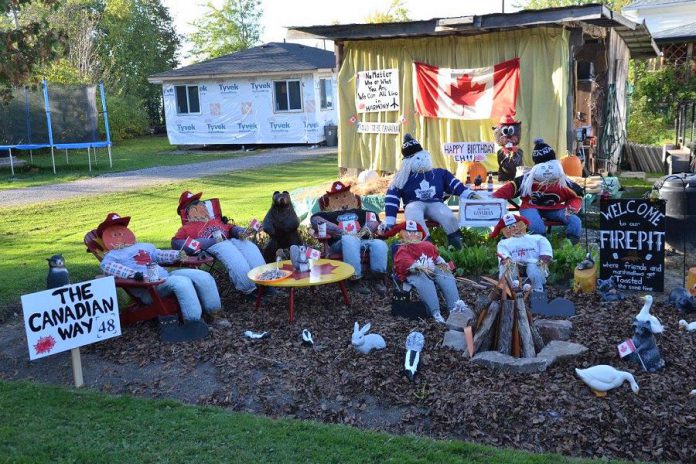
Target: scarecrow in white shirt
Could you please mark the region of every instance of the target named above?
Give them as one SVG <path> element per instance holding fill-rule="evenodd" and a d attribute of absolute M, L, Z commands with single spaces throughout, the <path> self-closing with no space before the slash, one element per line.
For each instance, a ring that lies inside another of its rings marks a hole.
<path fill-rule="evenodd" d="M 511 280 L 519 280 L 519 265 L 526 266 L 526 273 L 534 292 L 543 291 L 548 273 L 547 267 L 554 256 L 550 242 L 544 236 L 527 234 L 527 227 L 530 223 L 525 217 L 507 213 L 498 223 L 490 234 L 490 238 L 495 238 L 502 232 L 505 238 L 500 241 L 497 247 L 497 252 L 499 260 L 499 278 L 507 274 Z"/>

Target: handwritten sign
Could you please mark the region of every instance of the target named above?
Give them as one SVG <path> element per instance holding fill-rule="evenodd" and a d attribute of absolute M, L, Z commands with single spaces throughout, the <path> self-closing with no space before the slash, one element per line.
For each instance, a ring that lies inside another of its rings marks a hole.
<path fill-rule="evenodd" d="M 619 290 L 663 291 L 664 287 L 665 202 L 639 199 L 629 199 L 625 200 L 601 200 L 600 205 L 600 279 L 609 279 L 613 276 Z"/>
<path fill-rule="evenodd" d="M 115 337 L 121 334 L 119 311 L 114 278 L 106 277 L 21 296 L 30 360 L 34 360 L 82 346 Z"/>
<path fill-rule="evenodd" d="M 356 106 L 358 113 L 364 113 L 386 111 L 400 111 L 399 78 L 398 69 L 386 69 L 384 70 L 375 70 L 358 72 L 356 76 Z"/>
<path fill-rule="evenodd" d="M 459 211 L 460 215 L 459 222 L 460 226 L 471 227 L 488 227 L 495 226 L 502 217 L 507 211 L 507 202 L 503 199 L 490 198 L 474 199 L 471 200 L 460 198 L 459 203 Z"/>
<path fill-rule="evenodd" d="M 357 128 L 358 133 L 371 133 L 398 134 L 400 133 L 400 124 L 398 123 L 359 122 Z"/>
<path fill-rule="evenodd" d="M 476 161 L 481 162 L 485 160 L 487 155 L 495 153 L 495 144 L 492 142 L 455 142 L 443 144 L 443 153 L 453 157 L 458 162 L 469 162 Z"/>

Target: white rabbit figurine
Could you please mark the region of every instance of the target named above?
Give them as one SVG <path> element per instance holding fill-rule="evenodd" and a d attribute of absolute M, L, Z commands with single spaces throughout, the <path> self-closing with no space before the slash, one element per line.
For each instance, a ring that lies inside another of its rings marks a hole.
<path fill-rule="evenodd" d="M 366 335 L 371 327 L 370 323 L 365 324 L 361 329 L 357 321 L 355 322 L 354 329 L 352 336 L 352 345 L 360 352 L 364 354 L 368 354 L 374 349 L 382 349 L 386 348 L 386 343 L 382 336 L 377 334 L 372 334 Z"/>

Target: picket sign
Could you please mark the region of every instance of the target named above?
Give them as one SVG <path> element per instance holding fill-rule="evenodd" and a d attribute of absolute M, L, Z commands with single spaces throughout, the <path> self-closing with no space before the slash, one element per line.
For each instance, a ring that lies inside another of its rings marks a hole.
<path fill-rule="evenodd" d="M 22 296 L 22 308 L 30 360 L 35 360 L 58 353 L 70 350 L 75 386 L 80 387 L 84 385 L 79 347 L 119 336 L 121 332 L 118 303 L 114 278 L 110 276 L 85 282 L 81 282 Z"/>

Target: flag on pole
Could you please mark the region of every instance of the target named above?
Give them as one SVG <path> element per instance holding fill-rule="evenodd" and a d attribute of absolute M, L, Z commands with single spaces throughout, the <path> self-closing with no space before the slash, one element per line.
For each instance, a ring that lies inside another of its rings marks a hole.
<path fill-rule="evenodd" d="M 627 339 L 627 340 L 617 346 L 619 353 L 620 357 L 622 358 L 636 351 L 636 348 L 632 340 L 633 339 Z"/>
<path fill-rule="evenodd" d="M 200 252 L 201 250 L 201 245 L 199 241 L 191 237 L 187 237 L 184 244 L 184 248 L 185 248 L 194 254 Z"/>
<path fill-rule="evenodd" d="M 496 119 L 502 116 L 515 113 L 516 100 L 519 89 L 519 76 L 520 70 L 519 57 L 495 65 L 481 68 L 461 69 L 443 68 L 422 63 L 414 62 L 414 91 L 417 112 L 427 117 L 473 120 L 486 119 Z"/>
<path fill-rule="evenodd" d="M 249 229 L 253 229 L 255 232 L 259 232 L 261 230 L 262 226 L 262 225 L 258 220 L 254 218 L 250 223 L 249 225 Z"/>
<path fill-rule="evenodd" d="M 308 259 L 320 259 L 321 255 L 319 251 L 313 248 L 309 247 L 306 250 L 306 255 Z"/>

